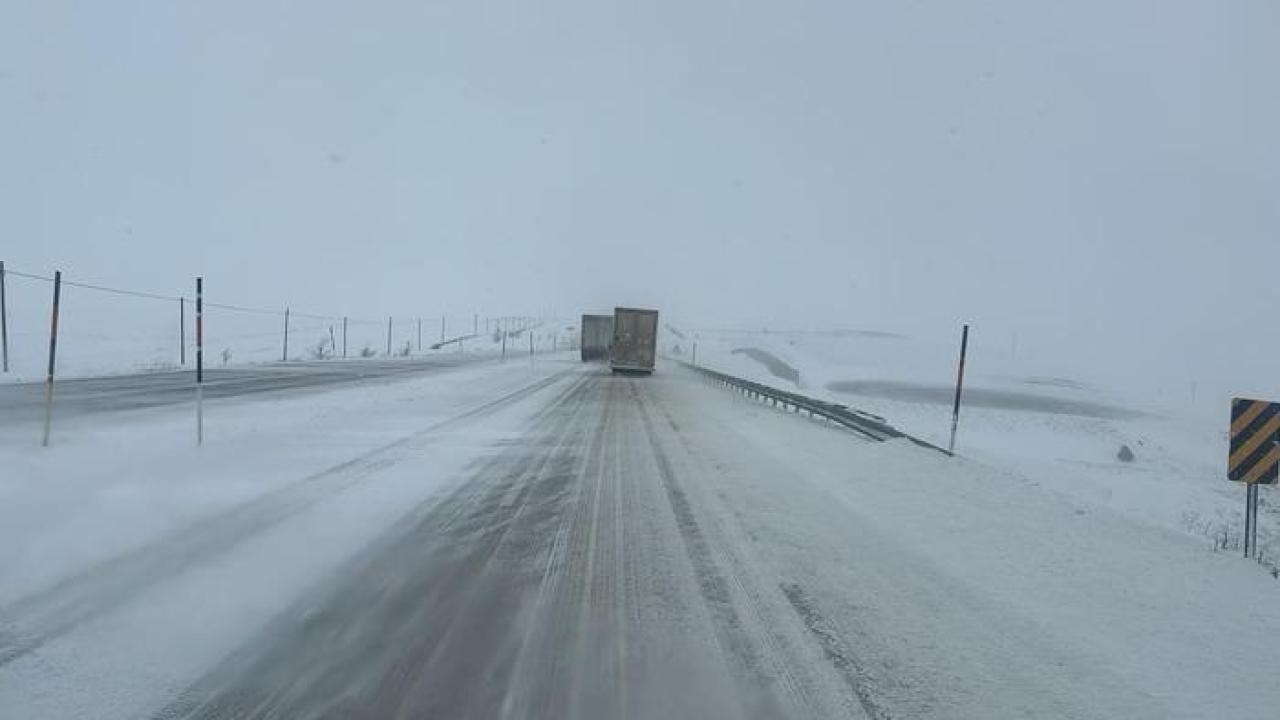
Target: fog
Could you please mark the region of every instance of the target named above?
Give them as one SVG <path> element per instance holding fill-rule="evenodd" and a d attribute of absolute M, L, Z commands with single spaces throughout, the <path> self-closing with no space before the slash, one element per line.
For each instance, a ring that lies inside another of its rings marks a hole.
<path fill-rule="evenodd" d="M 671 2 L 258 2 L 180 3 L 7 0 L 0 5 L 0 259 L 26 271 L 63 270 L 81 280 L 166 293 L 188 293 L 197 274 L 223 302 L 357 316 L 576 313 L 626 304 L 653 306 L 682 327 L 864 328 L 952 338 L 963 321 L 975 325 L 975 344 L 1019 345 L 1049 370 L 1149 388 L 1197 382 L 1228 392 L 1280 394 L 1275 298 L 1280 255 L 1279 6 L 1272 2 Z"/>

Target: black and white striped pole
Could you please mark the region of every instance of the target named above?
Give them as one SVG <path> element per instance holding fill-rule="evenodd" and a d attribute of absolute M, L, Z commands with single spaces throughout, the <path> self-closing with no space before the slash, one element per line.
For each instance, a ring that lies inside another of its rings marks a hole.
<path fill-rule="evenodd" d="M 56 270 L 54 278 L 54 291 L 51 318 L 50 340 L 46 384 L 42 447 L 50 444 L 53 391 L 55 371 L 61 283 L 61 272 Z"/>
<path fill-rule="evenodd" d="M 203 282 L 202 277 L 197 277 L 196 282 L 196 383 L 197 445 L 203 445 L 203 337 Z"/>
<path fill-rule="evenodd" d="M 969 332 L 969 325 L 965 324 L 963 328 L 956 387 L 953 410 L 953 414 L 948 451 L 948 455 L 954 455 L 954 451 L 961 403 Z"/>

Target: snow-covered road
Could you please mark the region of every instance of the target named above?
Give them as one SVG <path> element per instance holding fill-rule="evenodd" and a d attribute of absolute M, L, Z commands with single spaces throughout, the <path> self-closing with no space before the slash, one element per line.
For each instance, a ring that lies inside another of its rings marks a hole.
<path fill-rule="evenodd" d="M 231 369 L 219 368 L 205 370 L 204 389 L 206 398 L 212 400 L 290 392 L 319 391 L 362 381 L 417 375 L 493 359 L 490 355 L 441 354 L 428 357 L 321 361 L 250 365 Z M 167 406 L 194 402 L 196 375 L 194 369 L 137 374 L 57 379 L 54 392 L 54 412 L 59 420 L 86 415 Z M 36 423 L 44 414 L 45 384 L 40 382 L 0 383 L 0 424 Z"/>
<path fill-rule="evenodd" d="M 264 444 L 258 460 L 287 477 L 262 480 L 204 513 L 191 511 L 97 560 L 78 552 L 65 573 L 14 573 L 28 587 L 0 610 L 0 717 L 45 718 L 1067 718 L 1253 718 L 1280 704 L 1280 687 L 1272 680 L 1280 643 L 1275 581 L 1251 564 L 1211 552 L 1189 539 L 1074 503 L 1027 478 L 898 442 L 879 444 L 742 399 L 671 365 L 649 378 L 618 377 L 559 359 L 459 370 L 452 376 L 415 380 L 342 398 L 347 426 L 331 436 L 367 432 L 359 444 L 330 443 L 307 467 L 289 466 L 290 448 Z M 244 438 L 225 440 L 223 474 L 251 471 Z M 321 432 L 299 420 L 260 427 L 268 440 Z M 48 482 L 57 465 L 24 454 L 30 482 Z"/>

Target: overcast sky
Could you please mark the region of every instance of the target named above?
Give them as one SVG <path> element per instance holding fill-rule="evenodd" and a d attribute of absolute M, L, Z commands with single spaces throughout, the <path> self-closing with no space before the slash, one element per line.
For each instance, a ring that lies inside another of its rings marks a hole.
<path fill-rule="evenodd" d="M 563 315 L 627 304 L 652 305 L 686 326 L 844 326 L 943 334 L 970 320 L 979 338 L 1006 346 L 1013 331 L 1043 351 L 1061 352 L 1065 368 L 1106 367 L 1120 376 L 1221 377 L 1250 388 L 1276 389 L 1280 351 L 1280 2 L 1258 1 L 884 2 L 646 1 L 167 2 L 0 0 L 0 258 L 29 271 L 61 268 L 83 280 L 178 293 L 199 273 L 225 301 L 357 315 L 524 312 L 553 307 Z"/>

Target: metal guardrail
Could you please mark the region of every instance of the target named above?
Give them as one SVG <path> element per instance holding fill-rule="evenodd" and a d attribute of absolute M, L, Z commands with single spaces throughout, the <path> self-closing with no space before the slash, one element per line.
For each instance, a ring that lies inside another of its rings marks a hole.
<path fill-rule="evenodd" d="M 883 418 L 842 405 L 790 392 L 698 366 L 682 363 L 685 367 L 697 372 L 722 385 L 739 391 L 748 396 L 794 412 L 806 412 L 812 417 L 821 417 L 840 425 L 866 438 L 879 442 L 894 439 L 905 439 L 917 445 L 947 454 L 945 449 L 902 432 L 887 423 Z"/>
<path fill-rule="evenodd" d="M 481 337 L 479 334 L 468 334 L 441 341 L 430 345 L 428 349 L 435 350 L 439 350 L 446 346 L 459 343 Z"/>

